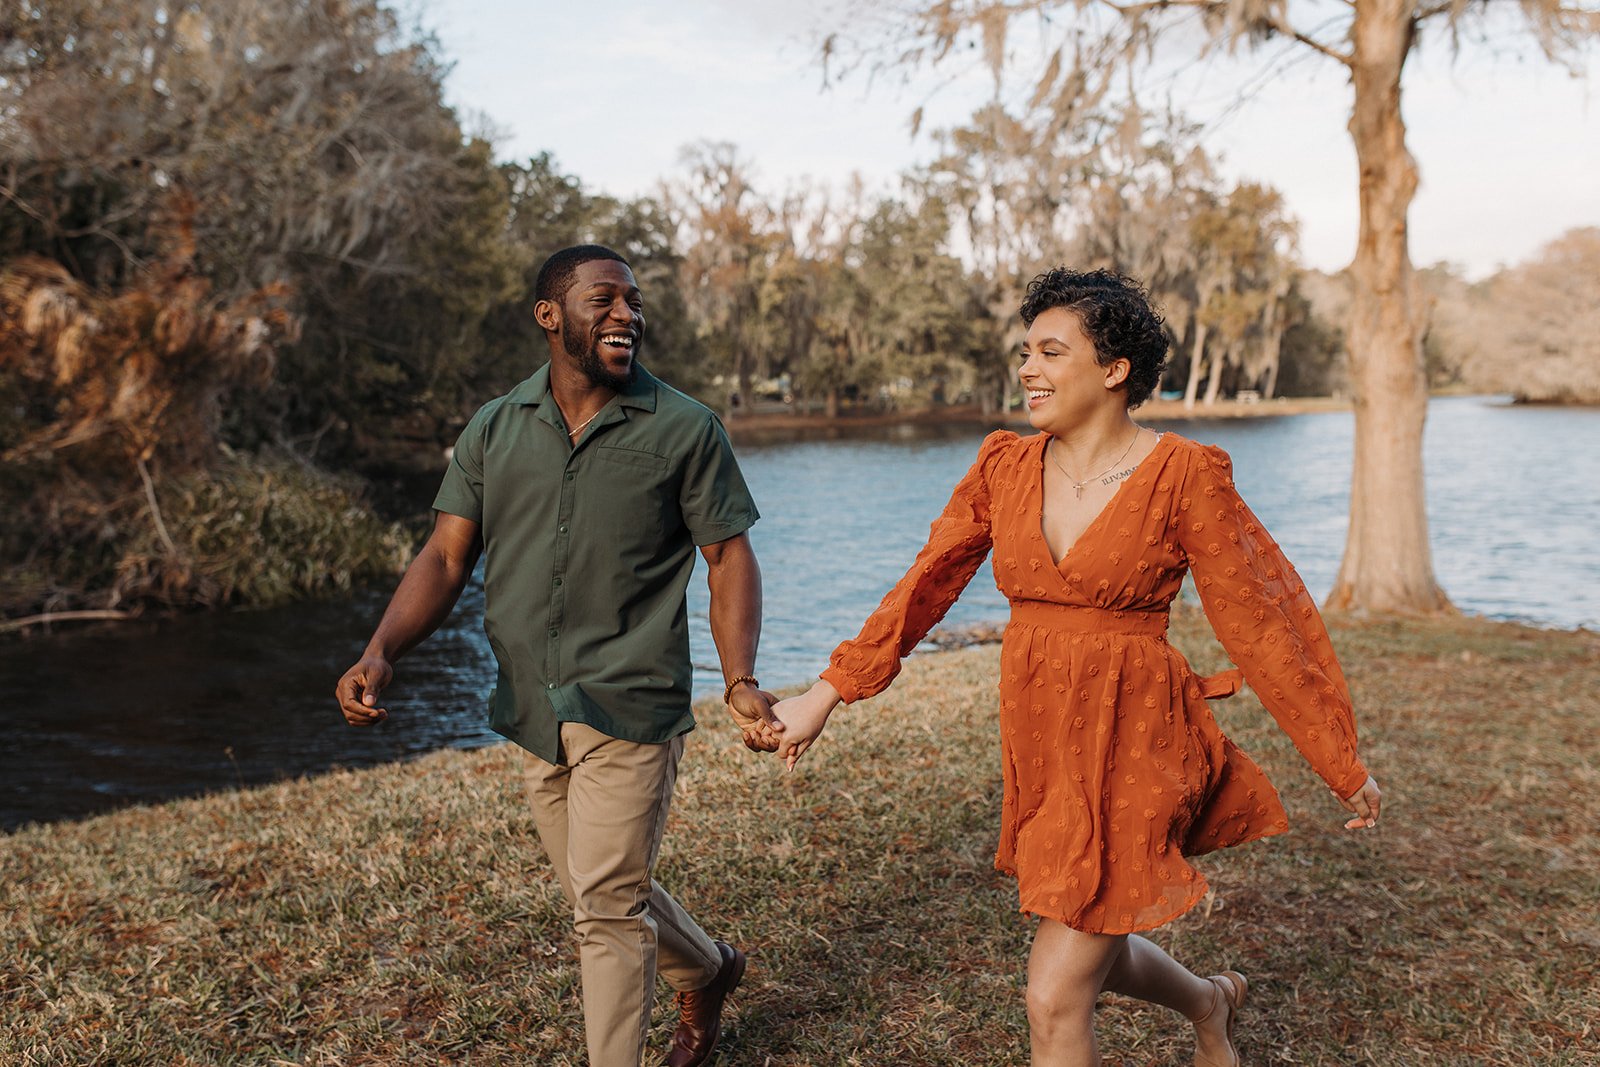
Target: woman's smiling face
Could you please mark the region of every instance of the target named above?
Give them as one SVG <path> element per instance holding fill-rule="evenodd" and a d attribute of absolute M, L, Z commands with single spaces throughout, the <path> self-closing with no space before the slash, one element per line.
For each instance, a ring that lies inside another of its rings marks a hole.
<path fill-rule="evenodd" d="M 1100 364 L 1094 343 L 1085 332 L 1078 314 L 1059 306 L 1040 312 L 1030 327 L 1020 353 L 1019 381 L 1026 392 L 1030 424 L 1038 429 L 1058 433 L 1081 422 L 1089 411 L 1118 397 L 1116 387 L 1127 377 L 1128 361 L 1119 359 L 1106 366 Z"/>

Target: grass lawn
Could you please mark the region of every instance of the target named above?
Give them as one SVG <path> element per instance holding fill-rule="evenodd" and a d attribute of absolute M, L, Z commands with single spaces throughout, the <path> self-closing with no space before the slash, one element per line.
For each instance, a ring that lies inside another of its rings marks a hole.
<path fill-rule="evenodd" d="M 576 956 L 565 910 L 520 795 L 519 750 L 502 746 L 20 831 L 0 839 L 0 1064 L 583 1065 Z M 1202 973 L 1235 966 L 1252 979 L 1238 1038 L 1247 1064 L 1598 1064 L 1600 1051 L 1600 638 L 1469 620 L 1336 625 L 1335 639 L 1356 692 L 1364 755 L 1385 788 L 1385 822 L 1375 833 L 1344 833 L 1339 809 L 1248 692 L 1216 706 L 1224 728 L 1271 773 L 1291 813 L 1291 833 L 1200 859 L 1214 893 L 1155 938 Z M 1014 1065 L 1028 1060 L 1022 977 L 1031 924 L 1016 912 L 1015 884 L 991 869 L 1000 793 L 994 711 L 996 645 L 915 657 L 890 693 L 840 714 L 797 773 L 743 749 L 717 709 L 690 739 L 659 876 L 712 932 L 749 950 L 751 969 L 732 1006 L 719 1065 Z M 1190 1030 L 1176 1016 L 1107 996 L 1097 1016 L 1107 1064 L 1187 1064 Z M 1195 613 L 1175 618 L 1174 639 L 1203 671 L 1222 663 Z M 654 1047 L 671 1033 L 663 988 Z"/>

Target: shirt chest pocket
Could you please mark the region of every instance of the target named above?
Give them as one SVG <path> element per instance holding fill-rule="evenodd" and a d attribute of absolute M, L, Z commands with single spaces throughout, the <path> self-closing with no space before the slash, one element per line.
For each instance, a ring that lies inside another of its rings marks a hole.
<path fill-rule="evenodd" d="M 622 544 L 657 543 L 679 522 L 676 490 L 667 458 L 649 452 L 614 446 L 597 446 L 594 452 L 578 505 L 582 513 L 581 524 L 603 537 L 616 537 Z"/>

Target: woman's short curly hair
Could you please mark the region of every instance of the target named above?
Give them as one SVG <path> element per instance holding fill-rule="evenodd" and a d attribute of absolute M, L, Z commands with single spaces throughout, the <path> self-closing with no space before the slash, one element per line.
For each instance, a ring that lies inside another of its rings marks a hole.
<path fill-rule="evenodd" d="M 1161 316 L 1156 312 L 1145 289 L 1129 277 L 1104 269 L 1081 272 L 1059 266 L 1035 277 L 1028 286 L 1019 313 L 1028 327 L 1045 311 L 1058 307 L 1074 311 L 1096 349 L 1097 362 L 1107 367 L 1118 358 L 1129 360 L 1130 369 L 1126 384 L 1127 405 L 1131 410 L 1146 401 L 1158 387 L 1167 361 L 1169 342 Z"/>

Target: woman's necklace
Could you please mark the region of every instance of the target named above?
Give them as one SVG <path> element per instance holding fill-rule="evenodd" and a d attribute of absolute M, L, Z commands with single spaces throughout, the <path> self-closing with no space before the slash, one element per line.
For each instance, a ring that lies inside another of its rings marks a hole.
<path fill-rule="evenodd" d="M 1072 476 L 1054 455 L 1053 451 L 1049 452 L 1052 460 L 1072 485 L 1078 499 L 1082 498 L 1084 490 L 1089 483 L 1104 477 L 1116 470 L 1131 451 L 1143 430 L 1137 427 L 1135 434 L 1128 446 L 1117 460 L 1109 467 L 1100 473 L 1086 478 L 1081 481 L 1074 480 Z"/>
<path fill-rule="evenodd" d="M 568 431 L 569 439 L 575 439 L 598 415 L 601 412 L 598 410 L 587 419 L 575 428 Z"/>

